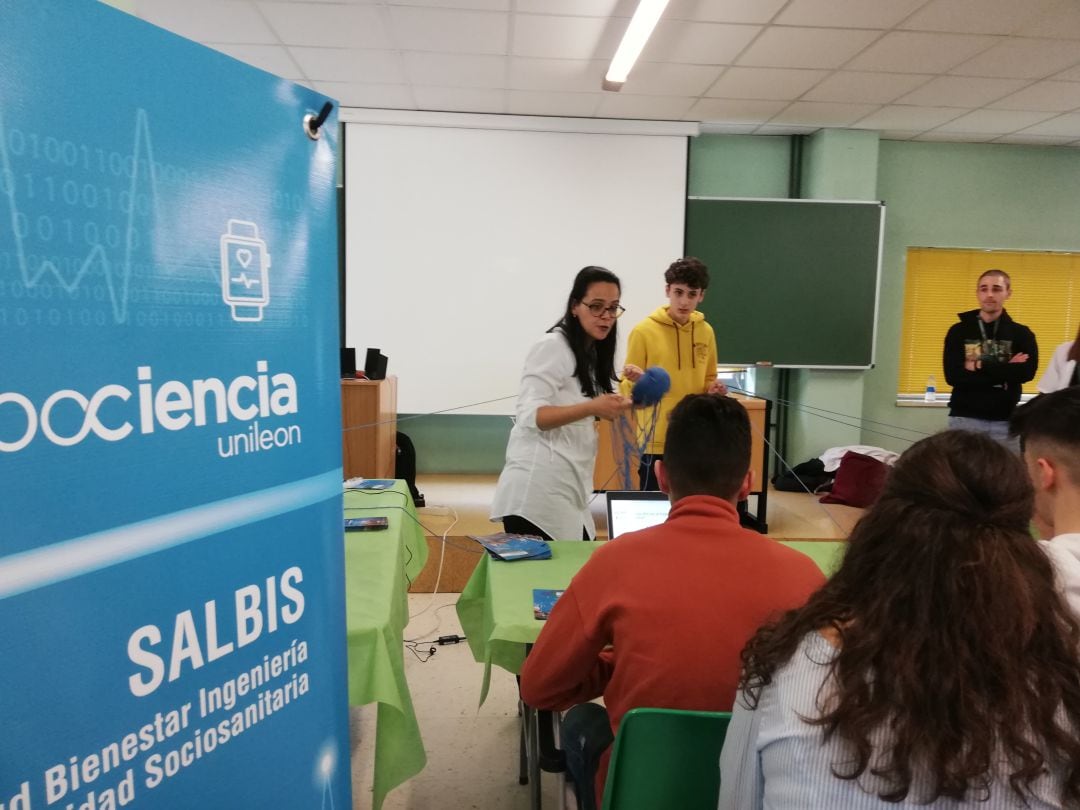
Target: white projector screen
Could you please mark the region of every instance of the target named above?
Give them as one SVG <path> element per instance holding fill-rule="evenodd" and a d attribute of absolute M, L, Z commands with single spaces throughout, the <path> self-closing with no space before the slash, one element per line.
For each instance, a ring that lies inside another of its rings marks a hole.
<path fill-rule="evenodd" d="M 688 138 L 684 135 L 595 134 L 351 123 L 346 130 L 346 345 L 356 348 L 359 365 L 367 348 L 376 347 L 389 357 L 388 373 L 397 375 L 399 413 L 512 414 L 527 349 L 561 317 L 575 273 L 586 265 L 602 265 L 620 276 L 625 314 L 619 323 L 620 361 L 630 328 L 663 302 L 663 271 L 683 250 Z"/>

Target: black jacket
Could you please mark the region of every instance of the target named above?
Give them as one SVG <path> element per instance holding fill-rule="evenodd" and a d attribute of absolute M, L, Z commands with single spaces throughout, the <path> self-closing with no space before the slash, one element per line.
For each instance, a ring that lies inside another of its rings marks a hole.
<path fill-rule="evenodd" d="M 1003 310 L 995 324 L 983 324 L 991 346 L 980 346 L 983 336 L 979 328 L 979 309 L 958 313 L 960 321 L 949 329 L 944 343 L 943 364 L 946 380 L 953 390 L 949 404 L 950 415 L 998 421 L 1007 421 L 1020 398 L 1022 385 L 1034 378 L 1038 365 L 1038 349 L 1035 335 L 1029 328 L 1016 322 Z M 971 372 L 965 369 L 965 352 L 971 350 L 983 357 L 981 367 Z M 1029 359 L 1022 363 L 1008 363 L 1009 358 L 1018 353 L 1028 353 Z M 989 348 L 989 354 L 981 353 Z"/>

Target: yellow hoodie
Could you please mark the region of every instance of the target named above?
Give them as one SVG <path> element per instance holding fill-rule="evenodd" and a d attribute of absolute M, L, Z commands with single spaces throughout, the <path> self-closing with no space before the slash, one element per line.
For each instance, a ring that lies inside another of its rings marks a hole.
<path fill-rule="evenodd" d="M 694 311 L 685 325 L 680 326 L 670 318 L 667 306 L 660 306 L 630 332 L 626 362 L 644 369 L 660 365 L 671 377 L 671 389 L 661 400 L 657 414 L 657 422 L 653 430 L 651 408 L 635 410 L 642 440 L 652 431 L 645 453 L 663 454 L 668 417 L 675 405 L 688 394 L 705 393 L 717 376 L 717 352 L 714 332 L 701 312 Z M 624 381 L 624 391 L 629 393 L 632 385 Z"/>

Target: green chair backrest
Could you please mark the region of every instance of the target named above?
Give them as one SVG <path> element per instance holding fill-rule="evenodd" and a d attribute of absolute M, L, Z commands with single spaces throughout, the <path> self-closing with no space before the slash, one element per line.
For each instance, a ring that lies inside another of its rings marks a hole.
<path fill-rule="evenodd" d="M 720 785 L 719 758 L 731 713 L 726 713 L 640 708 L 631 710 L 623 717 L 615 742 L 605 786 L 602 810 L 663 810 L 667 808 L 682 810 L 716 810 Z"/>

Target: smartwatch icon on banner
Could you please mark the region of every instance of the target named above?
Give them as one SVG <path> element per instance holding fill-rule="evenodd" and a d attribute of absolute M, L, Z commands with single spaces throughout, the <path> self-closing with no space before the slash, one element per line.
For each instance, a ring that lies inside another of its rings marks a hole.
<path fill-rule="evenodd" d="M 230 218 L 227 225 L 227 231 L 220 239 L 222 295 L 224 302 L 231 307 L 233 321 L 262 321 L 264 308 L 269 302 L 268 270 L 271 264 L 270 256 L 265 243 L 259 236 L 257 223 Z"/>

